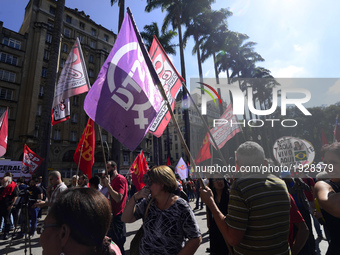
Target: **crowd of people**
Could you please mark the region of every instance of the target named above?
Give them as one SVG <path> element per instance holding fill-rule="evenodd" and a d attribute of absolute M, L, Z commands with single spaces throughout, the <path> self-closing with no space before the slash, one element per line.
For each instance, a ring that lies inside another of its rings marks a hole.
<path fill-rule="evenodd" d="M 143 234 L 137 247 L 139 254 L 194 254 L 202 242 L 202 235 L 193 211 L 206 207 L 210 246 L 206 251 L 213 255 L 224 254 L 316 254 L 317 248 L 315 244 L 317 239 L 327 240 L 329 244 L 327 255 L 338 254 L 340 246 L 338 231 L 340 224 L 340 143 L 335 143 L 322 148 L 323 158 L 326 168 L 315 178 L 308 176 L 294 176 L 289 172 L 280 175 L 268 174 L 261 176 L 248 175 L 232 180 L 218 174 L 202 182 L 206 185 L 200 187 L 199 181 L 191 178 L 181 181 L 170 166 L 154 166 L 143 176 L 144 188 L 137 191 L 130 178 L 120 174 L 114 161 L 107 162 L 106 171 L 89 179 L 86 175 L 73 176 L 68 187 L 63 181 L 59 171 L 51 171 L 48 176 L 49 187 L 43 185 L 41 176 L 32 178 L 26 186 L 24 178 L 19 178 L 15 184 L 12 174 L 7 172 L 1 181 L 0 196 L 0 215 L 3 222 L 2 239 L 7 240 L 12 227 L 20 229 L 13 238 L 20 239 L 26 235 L 32 237 L 36 231 L 42 208 L 48 208 L 41 231 L 40 242 L 45 254 L 125 254 L 124 245 L 126 241 L 126 225 L 142 218 Z M 248 141 L 240 145 L 236 152 L 235 165 L 237 169 L 248 166 L 261 166 L 275 163 L 266 158 L 263 149 L 258 143 Z M 190 207 L 189 202 L 196 200 L 195 208 Z M 23 206 L 28 216 L 28 222 L 23 215 Z M 313 226 L 318 236 L 313 235 Z M 327 167 L 333 166 L 331 172 Z"/>

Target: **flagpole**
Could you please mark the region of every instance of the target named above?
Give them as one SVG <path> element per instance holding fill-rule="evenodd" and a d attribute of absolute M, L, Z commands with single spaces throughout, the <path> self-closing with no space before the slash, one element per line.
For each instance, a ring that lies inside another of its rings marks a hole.
<path fill-rule="evenodd" d="M 203 117 L 196 104 L 191 96 L 191 95 L 187 89 L 186 85 L 182 86 L 186 91 L 186 92 L 190 98 L 192 103 L 193 103 L 194 107 L 203 123 L 209 134 L 209 136 L 211 139 L 214 145 L 214 146 L 218 153 L 221 158 L 222 161 L 225 166 L 227 166 L 228 165 L 221 151 L 217 145 L 217 144 L 211 133 L 207 123 Z"/>
<path fill-rule="evenodd" d="M 155 82 L 158 87 L 161 94 L 167 106 L 169 112 L 172 118 L 175 123 L 175 127 L 179 135 L 179 137 L 187 155 L 191 162 L 192 162 L 196 170 L 196 167 L 193 158 L 185 142 L 176 119 L 169 103 L 165 92 L 163 87 L 159 79 L 158 75 L 153 67 L 152 61 L 151 61 L 150 57 L 146 51 L 146 50 L 142 41 L 141 36 L 137 36 L 138 41 L 141 46 L 141 50 L 152 77 L 154 78 Z M 136 25 L 131 12 L 130 8 L 127 8 L 127 12 L 130 17 L 131 21 L 131 22 L 136 33 L 137 34 L 139 34 L 139 32 Z M 201 186 L 205 188 L 205 186 L 201 177 L 200 172 L 199 174 L 199 179 L 198 177 Z"/>
<path fill-rule="evenodd" d="M 77 166 L 76 177 L 77 175 L 77 180 L 78 180 L 79 168 L 82 154 L 83 150 L 84 140 L 83 143 L 81 146 L 81 148 L 78 162 Z M 76 188 L 78 185 L 78 181 L 76 183 Z"/>
<path fill-rule="evenodd" d="M 102 137 L 101 127 L 97 124 L 98 129 L 99 133 L 101 146 L 102 148 L 103 156 L 105 167 L 105 174 L 107 177 L 108 173 L 107 166 L 106 166 L 107 164 L 106 159 L 105 152 L 103 144 Z"/>

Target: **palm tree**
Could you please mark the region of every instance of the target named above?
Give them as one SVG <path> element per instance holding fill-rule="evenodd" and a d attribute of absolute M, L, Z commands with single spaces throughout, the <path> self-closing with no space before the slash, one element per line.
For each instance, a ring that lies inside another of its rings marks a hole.
<path fill-rule="evenodd" d="M 44 182 L 47 183 L 47 175 L 49 159 L 50 147 L 51 120 L 51 111 L 53 102 L 55 87 L 57 76 L 57 68 L 59 53 L 59 47 L 60 43 L 64 12 L 65 0 L 58 0 L 56 3 L 56 8 L 54 24 L 52 36 L 52 41 L 51 45 L 50 56 L 47 72 L 47 78 L 45 86 L 45 95 L 44 95 L 42 111 L 40 122 L 39 136 L 38 141 L 40 141 L 37 152 L 41 157 L 45 159 L 42 164 L 39 170 L 44 177 Z"/>
<path fill-rule="evenodd" d="M 155 35 L 162 46 L 164 50 L 167 54 L 176 54 L 176 48 L 175 50 L 176 45 L 172 44 L 171 45 L 171 41 L 177 34 L 177 33 L 171 30 L 168 31 L 161 34 L 160 33 L 158 26 L 156 22 L 154 22 L 150 25 L 146 25 L 145 24 L 144 29 L 145 30 L 140 33 L 143 38 L 145 44 L 148 49 L 150 48 L 153 41 L 153 35 Z"/>
<path fill-rule="evenodd" d="M 111 0 L 111 6 L 115 3 L 119 2 L 118 3 L 119 11 L 119 17 L 118 32 L 119 32 L 122 25 L 124 19 L 125 7 L 125 0 Z"/>

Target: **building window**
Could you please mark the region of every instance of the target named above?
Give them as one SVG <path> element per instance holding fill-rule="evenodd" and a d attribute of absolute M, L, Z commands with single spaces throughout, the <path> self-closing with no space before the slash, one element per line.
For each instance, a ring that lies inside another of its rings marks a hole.
<path fill-rule="evenodd" d="M 94 73 L 93 69 L 89 69 L 88 74 L 89 78 L 93 78 L 94 77 Z"/>
<path fill-rule="evenodd" d="M 56 9 L 54 6 L 50 6 L 49 10 L 50 14 L 55 15 Z"/>
<path fill-rule="evenodd" d="M 174 141 L 177 141 L 177 135 L 174 135 Z"/>
<path fill-rule="evenodd" d="M 70 141 L 74 142 L 77 141 L 77 132 L 75 131 L 71 131 L 70 137 Z"/>
<path fill-rule="evenodd" d="M 54 131 L 54 140 L 59 141 L 61 140 L 61 130 L 57 129 L 55 130 Z"/>
<path fill-rule="evenodd" d="M 42 86 L 40 86 L 39 91 L 39 97 L 42 97 L 44 94 L 44 87 Z"/>
<path fill-rule="evenodd" d="M 64 43 L 62 47 L 62 51 L 66 53 L 68 52 L 68 45 Z"/>
<path fill-rule="evenodd" d="M 80 42 L 83 43 L 84 43 L 85 39 L 86 38 L 82 35 L 79 35 L 78 37 Z"/>
<path fill-rule="evenodd" d="M 44 55 L 43 59 L 45 60 L 49 60 L 49 51 L 48 50 L 44 50 Z"/>
<path fill-rule="evenodd" d="M 54 26 L 54 21 L 49 19 L 48 19 L 47 23 L 49 27 L 50 25 L 50 28 L 53 28 Z"/>
<path fill-rule="evenodd" d="M 79 22 L 79 25 L 80 29 L 84 30 L 85 28 L 85 23 L 81 22 Z"/>
<path fill-rule="evenodd" d="M 13 56 L 13 55 L 1 52 L 0 53 L 0 61 L 3 62 L 7 63 L 8 64 L 15 65 L 16 67 L 17 63 L 17 57 Z"/>
<path fill-rule="evenodd" d="M 89 55 L 89 61 L 90 63 L 94 63 L 94 56 L 93 55 Z"/>
<path fill-rule="evenodd" d="M 9 82 L 13 82 L 14 84 L 16 76 L 16 74 L 15 73 L 3 70 L 0 70 L 0 80 L 8 81 Z"/>
<path fill-rule="evenodd" d="M 180 159 L 179 158 L 179 154 L 177 152 L 176 154 L 176 160 Z"/>
<path fill-rule="evenodd" d="M 48 33 L 46 35 L 46 43 L 51 43 L 52 41 L 52 35 Z"/>
<path fill-rule="evenodd" d="M 35 115 L 40 116 L 41 116 L 42 110 L 42 105 L 38 105 L 37 108 L 37 114 Z"/>
<path fill-rule="evenodd" d="M 2 42 L 3 44 L 13 48 L 18 49 L 20 50 L 21 46 L 21 42 L 16 40 L 12 38 L 4 37 Z"/>
<path fill-rule="evenodd" d="M 96 30 L 92 28 L 91 30 L 91 34 L 92 36 L 96 36 Z"/>
<path fill-rule="evenodd" d="M 128 166 L 129 164 L 129 156 L 127 152 L 124 152 L 123 155 L 123 164 L 124 166 Z"/>
<path fill-rule="evenodd" d="M 47 68 L 42 68 L 42 75 L 41 76 L 45 78 L 47 77 Z"/>
<path fill-rule="evenodd" d="M 65 66 L 66 60 L 67 59 L 62 58 L 60 63 L 60 67 L 63 68 Z"/>
<path fill-rule="evenodd" d="M 90 47 L 93 48 L 95 48 L 95 42 L 93 41 L 90 42 Z"/>
<path fill-rule="evenodd" d="M 78 121 L 78 114 L 77 113 L 73 113 L 71 119 L 72 123 L 77 123 Z"/>
<path fill-rule="evenodd" d="M 178 150 L 178 144 L 176 142 L 175 147 L 175 149 Z"/>
<path fill-rule="evenodd" d="M 72 23 L 72 17 L 68 15 L 66 15 L 66 22 L 70 24 Z"/>
<path fill-rule="evenodd" d="M 109 36 L 105 34 L 104 35 L 104 39 L 107 43 L 109 40 Z"/>
<path fill-rule="evenodd" d="M 39 127 L 37 124 L 35 127 L 34 133 L 34 137 L 37 138 L 39 134 Z"/>
<path fill-rule="evenodd" d="M 71 32 L 68 28 L 64 28 L 64 33 L 65 37 L 66 37 L 70 38 L 71 36 Z"/>
<path fill-rule="evenodd" d="M 13 92 L 13 90 L 8 89 L 4 88 L 0 88 L 0 99 L 12 100 Z"/>
<path fill-rule="evenodd" d="M 74 96 L 72 97 L 73 99 L 73 104 L 74 106 L 78 106 L 79 104 L 79 96 Z"/>
<path fill-rule="evenodd" d="M 0 106 L 0 116 L 1 116 L 6 112 L 7 108 L 8 107 Z M 9 118 L 10 115 L 10 109 L 9 107 L 8 116 Z"/>
<path fill-rule="evenodd" d="M 102 139 L 103 143 L 107 142 L 108 138 L 108 135 L 106 134 L 102 134 Z"/>

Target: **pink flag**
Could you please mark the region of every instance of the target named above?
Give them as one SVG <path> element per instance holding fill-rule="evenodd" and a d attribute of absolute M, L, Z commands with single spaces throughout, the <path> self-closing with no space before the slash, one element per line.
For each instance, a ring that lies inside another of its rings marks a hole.
<path fill-rule="evenodd" d="M 173 111 L 175 106 L 175 101 L 174 99 L 178 91 L 182 85 L 181 82 L 185 80 L 180 76 L 175 68 L 172 64 L 164 50 L 156 37 L 154 35 L 154 39 L 150 48 L 149 52 L 152 61 L 160 80 L 172 109 Z M 163 133 L 171 118 L 170 114 L 166 105 L 164 101 L 163 101 L 159 112 L 155 119 L 150 127 L 149 132 L 156 136 L 156 137 L 160 137 Z"/>
<path fill-rule="evenodd" d="M 6 153 L 7 147 L 8 129 L 8 106 L 7 109 L 2 115 L 0 118 L 0 157 L 4 155 Z"/>
<path fill-rule="evenodd" d="M 66 120 L 70 118 L 70 109 L 69 98 L 76 95 L 89 91 L 90 83 L 88 77 L 86 68 L 80 44 L 79 39 L 77 38 L 74 45 L 71 50 L 64 67 L 59 78 L 56 88 L 55 95 L 52 108 L 52 125 L 53 125 Z"/>

